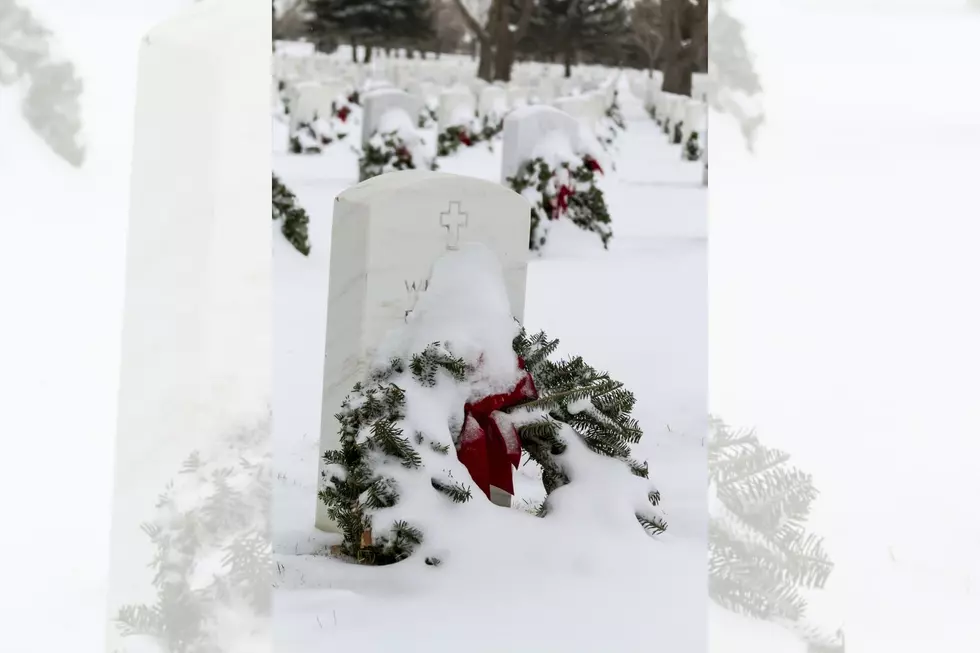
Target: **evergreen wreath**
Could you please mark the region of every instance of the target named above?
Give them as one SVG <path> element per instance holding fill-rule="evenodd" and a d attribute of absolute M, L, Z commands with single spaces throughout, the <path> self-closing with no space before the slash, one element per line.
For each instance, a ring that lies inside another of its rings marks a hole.
<path fill-rule="evenodd" d="M 441 157 L 447 156 L 455 152 L 462 146 L 471 147 L 480 139 L 479 134 L 474 133 L 465 126 L 450 126 L 446 130 L 439 133 L 437 137 L 437 155 Z"/>
<path fill-rule="evenodd" d="M 479 140 L 489 142 L 502 133 L 504 125 L 502 119 L 491 115 L 487 115 L 482 118 L 482 126 L 479 135 Z"/>
<path fill-rule="evenodd" d="M 407 361 L 396 357 L 385 366 L 371 371 L 367 382 L 356 384 L 336 417 L 341 425 L 341 447 L 322 454 L 327 467 L 319 497 L 343 534 L 343 541 L 334 551 L 361 564 L 384 565 L 407 559 L 424 539 L 422 529 L 404 521 L 394 521 L 389 529 L 379 533 L 371 522 L 375 512 L 398 504 L 399 484 L 383 472 L 385 462 L 424 473 L 417 447 L 426 447 L 441 455 L 450 455 L 450 447 L 430 440 L 422 433 L 405 434 L 400 425 L 405 416 L 405 393 L 398 383 L 409 376 L 424 387 L 434 387 L 443 382 L 462 382 L 475 370 L 437 341 Z M 618 460 L 634 475 L 648 479 L 648 465 L 632 460 L 630 448 L 643 434 L 631 413 L 636 398 L 619 383 L 585 363 L 580 356 L 557 362 L 548 360 L 558 346 L 558 340 L 549 340 L 543 332 L 529 338 L 522 327 L 512 346 L 537 388 L 538 399 L 526 400 L 505 412 L 516 418 L 521 448 L 543 469 L 543 485 L 547 494 L 571 482 L 563 455 L 568 445 L 564 438 L 570 429 L 592 452 Z M 639 524 L 652 536 L 666 531 L 667 525 L 659 509 L 660 493 L 651 488 L 646 497 L 650 506 L 634 513 Z M 470 486 L 440 474 L 431 476 L 431 486 L 452 502 L 465 503 L 473 498 Z M 549 509 L 547 497 L 535 514 L 545 518 Z M 425 562 L 435 567 L 441 560 L 429 557 Z"/>
<path fill-rule="evenodd" d="M 413 169 L 417 169 L 424 163 L 420 161 L 416 161 L 411 150 L 396 131 L 377 134 L 366 144 L 359 159 L 360 182 L 388 172 Z M 434 161 L 429 164 L 428 168 L 436 171 L 436 165 Z"/>
<path fill-rule="evenodd" d="M 506 180 L 514 191 L 527 197 L 532 204 L 530 238 L 529 246 L 531 250 L 540 250 L 547 241 L 548 222 L 565 216 L 581 229 L 596 233 L 600 238 L 604 248 L 608 248 L 608 243 L 612 236 L 611 219 L 603 194 L 596 184 L 596 174 L 603 172 L 598 162 L 590 156 L 585 156 L 576 168 L 565 162 L 553 169 L 541 156 L 530 160 L 523 164 L 516 175 Z"/>
<path fill-rule="evenodd" d="M 656 106 L 652 104 L 647 107 L 647 110 L 650 116 L 654 121 L 658 125 L 662 124 L 658 116 Z"/>
<path fill-rule="evenodd" d="M 672 139 L 672 144 L 683 144 L 683 121 L 677 121 L 672 127 L 673 132 Z"/>
<path fill-rule="evenodd" d="M 626 124 L 622 114 L 620 106 L 618 102 L 618 91 L 614 93 L 614 97 L 612 102 L 605 112 L 605 116 L 621 131 L 626 131 Z"/>
<path fill-rule="evenodd" d="M 734 612 L 783 625 L 802 637 L 814 650 L 843 652 L 842 632 L 826 633 L 807 624 L 805 590 L 822 589 L 834 567 L 824 550 L 821 538 L 806 532 L 805 523 L 817 493 L 810 475 L 788 465 L 789 455 L 761 444 L 754 433 L 735 433 L 719 420 L 712 418 L 708 455 L 709 482 L 716 501 L 709 525 L 709 596 L 719 605 Z"/>
<path fill-rule="evenodd" d="M 267 446 L 269 431 L 268 422 L 224 439 L 218 451 L 203 455 L 197 451 L 189 455 L 175 480 L 169 483 L 157 501 L 155 518 L 141 527 L 156 549 L 151 565 L 156 572 L 153 581 L 157 600 L 152 604 L 128 604 L 117 609 L 114 623 L 123 637 L 140 636 L 154 639 L 164 651 L 175 653 L 213 653 L 222 649 L 230 634 L 241 635 L 242 623 L 250 623 L 261 632 L 261 621 L 271 608 L 272 554 L 268 532 L 268 508 L 271 497 L 272 458 Z"/>
<path fill-rule="evenodd" d="M 688 161 L 697 161 L 701 159 L 702 152 L 699 141 L 699 137 L 697 132 L 691 132 L 685 144 L 684 151 L 684 159 Z"/>
<path fill-rule="evenodd" d="M 417 125 L 421 129 L 428 129 L 437 125 L 438 119 L 437 110 L 436 106 L 426 104 L 420 111 Z"/>
<path fill-rule="evenodd" d="M 281 233 L 303 256 L 308 256 L 311 249 L 308 238 L 308 228 L 309 218 L 305 210 L 296 203 L 295 195 L 281 182 L 274 172 L 272 178 L 272 221 L 282 220 Z"/>
<path fill-rule="evenodd" d="M 290 154 L 318 154 L 322 152 L 324 147 L 333 141 L 333 137 L 329 133 L 329 128 L 315 113 L 312 120 L 298 122 L 295 132 L 290 137 Z"/>

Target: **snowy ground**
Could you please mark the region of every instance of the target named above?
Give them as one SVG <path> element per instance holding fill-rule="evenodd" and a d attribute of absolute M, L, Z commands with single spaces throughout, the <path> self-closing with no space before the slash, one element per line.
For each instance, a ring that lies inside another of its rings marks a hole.
<path fill-rule="evenodd" d="M 407 640 L 427 642 L 427 650 L 518 651 L 648 650 L 656 641 L 667 651 L 699 651 L 707 648 L 705 431 L 707 367 L 706 198 L 699 164 L 681 162 L 679 146 L 670 146 L 634 98 L 626 95 L 623 107 L 630 124 L 604 184 L 615 233 L 607 252 L 595 236 L 569 231 L 553 238 L 545 254 L 529 263 L 526 325 L 562 339 L 562 353 L 576 353 L 625 382 L 638 396 L 637 415 L 646 432 L 637 454 L 651 461 L 651 476 L 662 490 L 670 528 L 658 541 L 650 541 L 643 559 L 622 559 L 598 537 L 593 541 L 555 541 L 555 553 L 528 550 L 517 557 L 500 553 L 485 560 L 483 569 L 360 568 L 311 554 L 333 540 L 312 530 L 318 452 L 319 410 L 329 265 L 331 205 L 336 194 L 356 181 L 356 156 L 345 143 L 328 149 L 323 155 L 276 155 L 273 166 L 310 214 L 311 256 L 306 260 L 278 235 L 275 239 L 275 450 L 288 453 L 277 461 L 281 479 L 276 498 L 274 544 L 281 567 L 274 623 L 280 643 L 299 653 L 348 644 L 362 651 L 391 650 Z M 479 146 L 440 160 L 440 170 L 499 181 L 500 143 L 493 151 Z M 518 492 L 534 492 L 534 479 L 522 478 Z"/>

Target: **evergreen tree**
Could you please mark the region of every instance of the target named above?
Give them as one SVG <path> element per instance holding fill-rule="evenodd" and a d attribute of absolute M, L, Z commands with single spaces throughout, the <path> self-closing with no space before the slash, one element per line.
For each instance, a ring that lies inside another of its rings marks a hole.
<path fill-rule="evenodd" d="M 827 634 L 807 624 L 805 591 L 823 588 L 833 568 L 820 538 L 806 531 L 805 524 L 817 492 L 809 475 L 788 465 L 789 454 L 763 446 L 753 433 L 734 433 L 720 420 L 712 420 L 708 458 L 709 480 L 715 504 L 709 527 L 709 596 L 719 605 L 734 612 L 784 625 L 795 631 L 809 643 L 812 650 L 843 651 L 843 639 L 840 633 Z"/>
<path fill-rule="evenodd" d="M 578 52 L 592 52 L 614 47 L 629 34 L 630 6 L 626 0 L 539 0 L 532 17 L 531 38 L 537 41 L 539 49 L 560 56 L 565 66 L 565 77 L 571 77 L 571 68 Z"/>
<path fill-rule="evenodd" d="M 339 36 L 349 39 L 351 43 L 372 46 L 382 45 L 389 47 L 394 45 L 417 43 L 431 38 L 435 35 L 433 7 L 430 0 L 307 0 L 312 17 L 309 27 L 312 34 L 317 40 L 332 36 Z"/>
<path fill-rule="evenodd" d="M 27 10 L 12 0 L 0 0 L 0 85 L 23 84 L 26 88 L 21 107 L 22 114 L 29 125 L 56 154 L 73 166 L 80 167 L 86 155 L 80 142 L 81 124 L 80 98 L 82 91 L 82 84 L 70 62 L 56 59 L 51 52 L 51 33 Z"/>

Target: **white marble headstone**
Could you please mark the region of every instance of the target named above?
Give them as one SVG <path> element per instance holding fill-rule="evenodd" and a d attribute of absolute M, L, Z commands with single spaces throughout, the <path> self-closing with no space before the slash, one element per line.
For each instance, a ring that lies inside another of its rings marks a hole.
<path fill-rule="evenodd" d="M 450 127 L 468 124 L 475 115 L 476 106 L 473 93 L 465 87 L 455 87 L 442 92 L 439 96 L 439 103 L 437 113 L 439 131 L 444 131 Z"/>
<path fill-rule="evenodd" d="M 494 116 L 501 119 L 507 111 L 508 98 L 507 100 L 507 91 L 499 86 L 494 85 L 486 87 L 482 90 L 479 97 L 478 110 L 479 115 L 483 117 L 490 116 Z"/>
<path fill-rule="evenodd" d="M 257 0 L 205 0 L 148 33 L 139 52 L 130 198 L 107 607 L 107 650 L 148 650 L 121 636 L 114 618 L 124 604 L 157 604 L 151 563 L 158 552 L 140 526 L 158 519 L 157 503 L 171 481 L 180 486 L 183 463 L 193 451 L 200 451 L 204 462 L 233 432 L 267 423 L 272 392 L 271 259 L 269 208 L 271 202 L 268 91 L 272 60 L 268 55 L 271 21 L 267 5 Z M 193 630 L 192 617 L 164 607 L 163 618 L 171 628 Z M 178 520 L 203 499 L 185 495 L 169 519 Z M 230 623 L 250 623 L 256 619 L 231 609 Z M 193 640 L 189 647 L 212 648 Z"/>
<path fill-rule="evenodd" d="M 347 84 L 343 79 L 333 79 L 315 82 L 308 82 L 298 85 L 296 89 L 295 101 L 290 105 L 290 129 L 291 133 L 295 132 L 300 122 L 312 122 L 317 117 L 328 119 L 331 115 L 332 106 L 335 102 L 343 100 L 348 88 Z"/>
<path fill-rule="evenodd" d="M 332 227 L 328 307 L 320 444 L 323 451 L 339 447 L 339 425 L 334 416 L 355 383 L 363 378 L 376 348 L 388 331 L 404 323 L 431 272 L 432 265 L 445 251 L 465 242 L 480 242 L 491 249 L 501 264 L 514 317 L 523 319 L 531 208 L 526 199 L 501 185 L 480 179 L 437 172 L 415 170 L 390 173 L 365 181 L 342 192 L 335 201 Z M 317 501 L 316 526 L 322 530 L 336 531 L 321 502 Z"/>
<path fill-rule="evenodd" d="M 508 114 L 504 121 L 501 182 L 506 184 L 506 179 L 513 176 L 530 156 L 540 140 L 552 131 L 560 131 L 566 135 L 574 150 L 581 146 L 580 124 L 575 118 L 556 108 L 545 105 L 534 105 L 515 109 Z"/>
<path fill-rule="evenodd" d="M 408 116 L 414 126 L 422 106 L 422 100 L 404 91 L 394 88 L 381 88 L 364 94 L 361 99 L 363 108 L 362 144 L 366 144 L 374 134 L 385 114 L 390 111 L 404 111 Z"/>

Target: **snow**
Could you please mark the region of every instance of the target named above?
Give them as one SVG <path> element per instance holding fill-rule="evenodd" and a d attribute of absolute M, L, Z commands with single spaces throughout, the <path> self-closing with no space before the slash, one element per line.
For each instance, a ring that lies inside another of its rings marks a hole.
<path fill-rule="evenodd" d="M 727 117 L 712 115 L 712 402 L 731 423 L 758 428 L 815 475 L 825 497 L 817 531 L 831 535 L 838 563 L 832 607 L 847 613 L 848 640 L 863 651 L 977 651 L 977 524 L 970 520 L 976 498 L 978 322 L 975 304 L 976 246 L 977 95 L 969 67 L 978 59 L 977 17 L 964 13 L 965 0 L 811 0 L 791 6 L 742 0 L 736 4 L 764 76 L 767 121 L 755 159 L 743 154 L 741 136 Z M 0 242 L 5 322 L 1 342 L 7 462 L 0 483 L 4 531 L 0 555 L 8 564 L 1 593 L 4 651 L 101 653 L 114 415 L 135 56 L 144 29 L 187 1 L 32 0 L 26 2 L 62 40 L 87 85 L 83 100 L 90 155 L 85 171 L 70 170 L 21 121 L 15 99 L 0 88 L 0 177 L 10 189 L 1 202 L 5 236 Z M 629 127 L 607 195 L 617 229 L 609 254 L 560 248 L 530 266 L 528 326 L 549 326 L 567 350 L 602 363 L 637 391 L 657 483 L 671 504 L 670 534 L 699 529 L 684 518 L 704 505 L 684 476 L 703 472 L 703 463 L 686 453 L 677 424 L 700 410 L 701 370 L 704 308 L 690 303 L 690 285 L 705 289 L 703 226 L 686 218 L 703 214 L 706 199 L 668 149 L 629 115 Z M 528 576 L 524 563 L 505 570 L 515 602 L 501 610 L 499 594 L 418 596 L 411 575 L 330 564 L 326 587 L 278 593 L 277 611 L 301 615 L 282 627 L 282 641 L 321 642 L 319 650 L 402 651 L 421 643 L 429 650 L 547 651 L 638 650 L 701 651 L 705 643 L 673 647 L 671 618 L 687 619 L 689 611 L 664 609 L 665 597 L 628 582 L 584 583 L 545 573 Z M 274 160 L 311 212 L 314 249 L 308 260 L 276 241 L 277 429 L 299 472 L 282 483 L 303 485 L 317 445 L 303 430 L 319 423 L 318 349 L 322 349 L 331 199 L 356 179 L 356 155 L 343 143 L 312 159 L 278 156 Z M 709 649 L 716 653 L 793 653 L 803 648 L 789 633 L 712 607 Z M 449 167 L 486 175 L 496 154 L 475 148 L 460 152 Z M 947 95 L 943 102 L 895 101 L 924 79 Z M 305 530 L 311 518 L 307 487 L 283 498 Z M 308 551 L 313 533 L 277 531 L 278 542 Z M 663 579 L 678 586 L 670 597 L 691 602 L 676 570 Z M 304 587 L 305 567 L 284 571 L 292 587 Z M 65 496 L 67 478 L 75 511 L 50 512 Z M 651 623 L 641 636 L 605 625 Z M 908 527 L 909 508 L 931 517 L 918 529 Z M 541 624 L 557 640 L 536 640 Z M 503 614 L 513 621 L 489 625 L 489 617 Z M 569 295 L 595 304 L 587 313 Z M 623 277 L 645 280 L 623 290 Z M 845 47 L 826 48 L 828 35 Z M 701 633 L 704 619 L 686 624 Z"/>
<path fill-rule="evenodd" d="M 650 482 L 623 473 L 622 464 L 573 449 L 578 480 L 553 493 L 554 511 L 543 521 L 526 512 L 544 497 L 539 470 L 524 464 L 516 474 L 514 508 L 498 508 L 479 496 L 463 505 L 450 504 L 426 482 L 396 507 L 426 531 L 425 548 L 407 561 L 382 569 L 355 566 L 315 554 L 339 539 L 312 529 L 311 498 L 315 492 L 331 211 L 334 196 L 356 181 L 356 154 L 341 144 L 311 156 L 275 155 L 274 168 L 310 214 L 311 255 L 303 258 L 275 233 L 275 448 L 279 482 L 275 494 L 274 551 L 281 566 L 274 615 L 277 645 L 297 653 L 349 646 L 366 651 L 397 650 L 416 636 L 432 651 L 572 651 L 599 637 L 608 650 L 646 650 L 652 637 L 672 651 L 698 651 L 707 648 L 705 416 L 706 399 L 706 191 L 700 186 L 701 166 L 681 161 L 679 148 L 669 145 L 633 97 L 626 97 L 623 111 L 629 124 L 616 165 L 602 181 L 613 216 L 614 236 L 608 252 L 574 227 L 529 266 L 525 325 L 532 332 L 542 329 L 561 340 L 559 356 L 576 354 L 625 383 L 638 397 L 636 416 L 646 432 L 635 457 L 651 462 Z M 491 308 L 507 305 L 501 289 L 486 286 L 485 267 L 477 256 L 466 266 L 451 257 L 442 261 L 444 283 L 433 278 L 409 319 L 413 327 L 392 336 L 385 352 L 418 350 L 437 335 L 470 357 L 497 337 L 500 382 L 515 380 L 510 345 L 514 323 Z M 466 397 L 446 389 L 422 389 L 405 382 L 411 423 L 425 426 L 426 435 L 450 443 L 449 421 L 461 419 Z M 502 154 L 499 141 L 490 148 L 484 143 L 439 160 L 440 170 L 498 181 Z M 639 528 L 633 514 L 653 484 L 661 493 L 669 531 L 653 540 Z M 425 462 L 458 478 L 467 474 L 456 460 L 425 451 Z M 422 564 L 428 554 L 444 559 L 437 569 Z M 562 628 L 535 628 L 552 622 Z M 502 626 L 486 628 L 487 619 Z"/>

